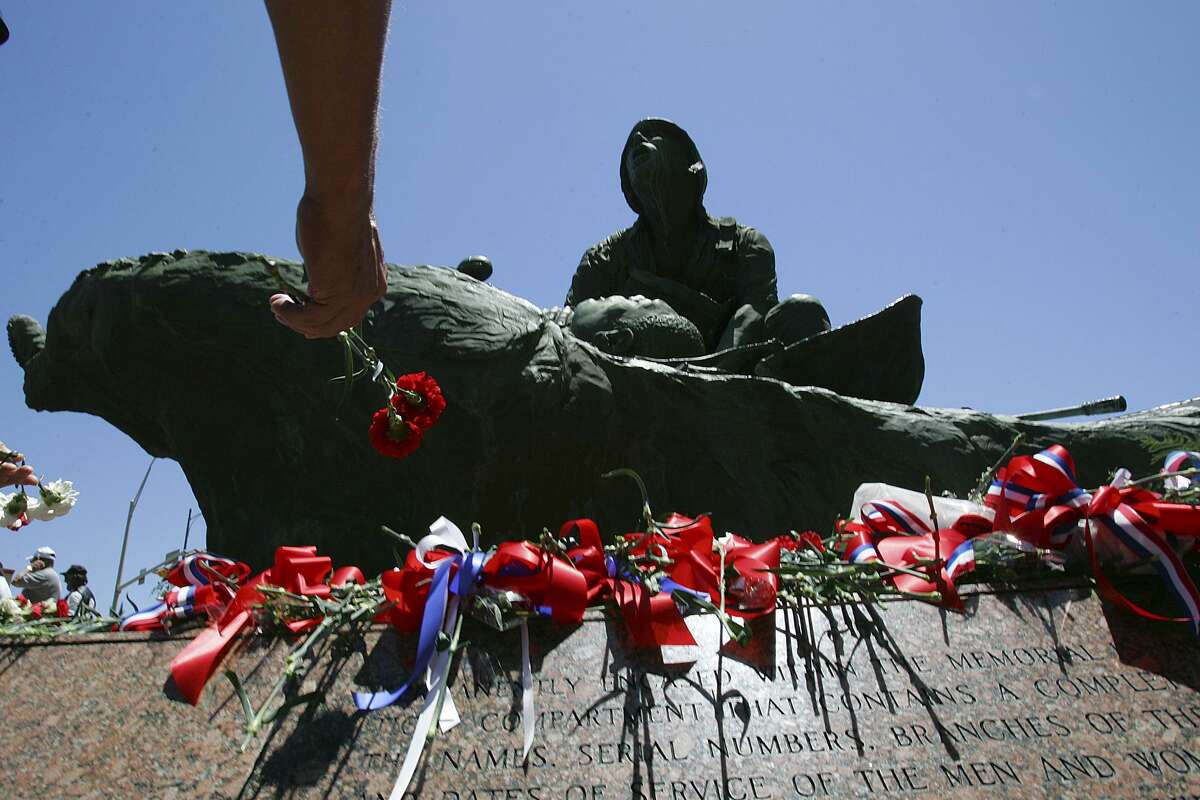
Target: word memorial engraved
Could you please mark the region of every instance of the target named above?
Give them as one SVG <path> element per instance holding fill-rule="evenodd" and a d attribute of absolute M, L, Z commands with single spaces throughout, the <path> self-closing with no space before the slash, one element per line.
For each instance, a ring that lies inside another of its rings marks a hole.
<path fill-rule="evenodd" d="M 439 800 L 718 800 L 770 800 L 837 797 L 1188 797 L 1200 792 L 1200 668 L 1195 641 L 1185 627 L 1149 623 L 1106 609 L 1086 588 L 974 595 L 964 616 L 914 602 L 782 609 L 754 622 L 754 636 L 745 647 L 727 641 L 711 616 L 688 618 L 699 647 L 663 649 L 653 660 L 626 644 L 621 626 L 594 614 L 574 630 L 530 625 L 534 704 L 534 742 L 524 758 L 520 640 L 472 624 L 464 628 L 446 705 L 462 722 L 429 741 L 406 797 Z M 101 796 L 154 796 L 387 798 L 408 750 L 424 694 L 375 712 L 354 712 L 351 690 L 402 684 L 413 643 L 389 630 L 373 629 L 358 641 L 343 641 L 318 657 L 301 689 L 321 696 L 294 707 L 239 754 L 240 708 L 227 683 L 212 681 L 196 709 L 172 701 L 145 681 L 182 647 L 178 641 L 76 640 L 7 650 L 0 709 L 15 735 L 34 745 L 10 751 L 13 775 L 34 775 L 40 752 L 67 753 L 76 771 L 38 777 L 53 795 L 74 796 L 72 775 L 86 774 Z M 257 638 L 231 658 L 251 698 L 267 693 L 262 675 L 277 671 L 284 648 Z M 20 687 L 31 673 L 61 701 L 52 729 L 39 728 Z"/>

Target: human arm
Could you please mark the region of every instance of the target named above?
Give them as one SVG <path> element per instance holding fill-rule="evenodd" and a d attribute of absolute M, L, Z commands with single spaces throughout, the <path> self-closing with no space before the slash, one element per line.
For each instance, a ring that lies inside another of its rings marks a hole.
<path fill-rule="evenodd" d="M 296 212 L 296 240 L 309 274 L 308 301 L 301 305 L 285 294 L 272 295 L 270 304 L 277 320 L 309 338 L 330 337 L 359 323 L 370 306 L 387 292 L 383 253 L 373 215 L 373 200 L 380 77 L 391 0 L 360 0 L 351 4 L 334 0 L 266 0 L 304 161 L 305 187 Z"/>
<path fill-rule="evenodd" d="M 38 586 L 46 582 L 45 576 L 40 573 L 45 568 L 45 564 L 39 559 L 35 559 L 26 566 L 14 573 L 10 581 L 13 586 L 20 588 L 28 588 Z"/>
<path fill-rule="evenodd" d="M 28 485 L 37 485 L 38 481 L 31 466 L 18 464 L 25 460 L 22 454 L 9 451 L 2 441 L 0 443 L 0 487 L 23 484 Z"/>

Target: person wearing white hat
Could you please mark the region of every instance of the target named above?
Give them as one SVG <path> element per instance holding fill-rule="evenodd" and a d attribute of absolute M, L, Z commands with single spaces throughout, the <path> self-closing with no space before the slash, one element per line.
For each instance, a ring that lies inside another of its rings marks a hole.
<path fill-rule="evenodd" d="M 56 552 L 51 548 L 43 546 L 38 548 L 29 559 L 29 564 L 13 575 L 12 585 L 22 589 L 22 593 L 29 602 L 42 602 L 49 599 L 58 600 L 62 598 L 62 588 L 59 576 L 53 567 Z"/>

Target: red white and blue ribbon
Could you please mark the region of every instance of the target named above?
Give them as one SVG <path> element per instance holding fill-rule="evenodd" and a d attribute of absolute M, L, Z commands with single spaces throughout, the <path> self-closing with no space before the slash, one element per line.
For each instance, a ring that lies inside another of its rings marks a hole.
<path fill-rule="evenodd" d="M 843 560 L 855 563 L 877 563 L 880 568 L 901 567 L 905 569 L 887 577 L 897 590 L 916 595 L 940 594 L 940 606 L 960 610 L 964 607 L 954 585 L 955 579 L 975 568 L 974 537 L 991 531 L 989 520 L 974 514 L 962 514 L 952 527 L 933 531 L 931 518 L 892 498 L 864 503 L 860 513 L 862 522 L 850 521 L 841 527 Z"/>
<path fill-rule="evenodd" d="M 864 504 L 861 513 L 864 522 L 874 530 L 894 532 L 912 536 L 918 536 L 932 531 L 931 524 L 924 516 L 908 508 L 902 503 L 895 500 L 885 499 Z"/>
<path fill-rule="evenodd" d="M 1200 636 L 1200 594 L 1188 575 L 1178 556 L 1159 530 L 1133 505 L 1124 502 L 1120 489 L 1129 476 L 1127 471 L 1119 470 L 1112 484 L 1098 491 L 1089 506 L 1086 516 L 1087 544 L 1094 574 L 1102 590 L 1110 599 L 1144 617 L 1161 620 L 1169 619 L 1140 608 L 1115 589 L 1105 575 L 1096 553 L 1096 538 L 1099 530 L 1106 530 L 1139 558 L 1152 563 L 1185 615 L 1180 621 L 1187 621 L 1195 634 Z"/>
<path fill-rule="evenodd" d="M 1159 496 L 1142 489 L 1124 487 L 1130 476 L 1127 470 L 1119 470 L 1113 482 L 1092 494 L 1077 486 L 1075 466 L 1068 451 L 1060 445 L 1054 445 L 1032 456 L 1016 456 L 1001 470 L 985 502 L 996 511 L 996 530 L 1004 530 L 1009 526 L 1019 535 L 1032 540 L 1037 546 L 1063 549 L 1077 533 L 1081 522 L 1093 572 L 1102 594 L 1111 601 L 1148 619 L 1186 621 L 1200 636 L 1200 596 L 1171 544 L 1175 536 L 1195 537 L 1200 523 L 1200 508 L 1160 502 Z M 1097 553 L 1098 538 L 1102 533 L 1139 559 L 1153 564 L 1185 616 L 1181 618 L 1162 617 L 1137 606 L 1115 588 L 1104 572 Z M 1167 458 L 1166 471 L 1186 463 L 1192 454 L 1175 452 Z"/>
<path fill-rule="evenodd" d="M 126 632 L 164 629 L 171 621 L 189 619 L 201 613 L 219 614 L 234 596 L 234 590 L 222 580 L 213 582 L 213 574 L 228 580 L 237 581 L 249 574 L 249 567 L 243 563 L 209 553 L 199 552 L 184 557 L 164 576 L 164 580 L 177 587 L 166 592 L 155 606 L 125 616 L 117 624 L 117 630 Z"/>
<path fill-rule="evenodd" d="M 962 574 L 972 571 L 975 566 L 974 539 L 966 539 L 952 550 L 945 563 L 944 570 L 948 579 L 952 581 Z"/>
<path fill-rule="evenodd" d="M 184 699 L 193 705 L 197 704 L 205 685 L 241 632 L 253 625 L 253 607 L 263 601 L 258 587 L 265 584 L 278 586 L 294 594 L 309 597 L 329 597 L 333 587 L 352 582 L 364 583 L 363 573 L 355 566 L 344 566 L 333 571 L 330 557 L 318 555 L 315 546 L 284 546 L 277 548 L 273 566 L 249 579 L 241 585 L 218 619 L 195 638 L 172 660 L 170 667 L 172 679 Z M 295 633 L 302 633 L 319 624 L 317 617 L 287 621 L 286 626 Z M 249 568 L 235 563 L 237 575 L 249 575 Z M 206 572 L 202 568 L 193 572 L 181 570 L 181 575 L 201 576 Z M 217 572 L 231 567 L 216 562 L 213 567 Z M 222 581 L 205 588 L 227 587 Z"/>
<path fill-rule="evenodd" d="M 1184 471 L 1189 468 L 1200 468 L 1200 452 L 1192 451 L 1172 451 L 1166 458 L 1164 466 L 1164 472 L 1171 473 Z M 1179 475 L 1170 475 L 1165 478 L 1165 484 L 1168 489 L 1174 491 L 1181 491 L 1187 488 L 1193 483 L 1193 479 L 1187 476 Z"/>
<path fill-rule="evenodd" d="M 212 583 L 214 573 L 222 578 L 239 582 L 249 575 L 250 569 L 246 564 L 210 553 L 202 552 L 188 555 L 181 559 L 164 578 L 175 586 L 200 586 Z"/>
<path fill-rule="evenodd" d="M 1079 516 L 1092 502 L 1092 495 L 1078 486 L 1075 479 L 1075 465 L 1069 453 L 1062 445 L 1054 445 L 1032 456 L 1016 456 L 998 472 L 984 503 L 994 510 L 996 531 L 1012 529 L 1029 537 L 1037 547 L 1063 549 L 1076 533 Z"/>

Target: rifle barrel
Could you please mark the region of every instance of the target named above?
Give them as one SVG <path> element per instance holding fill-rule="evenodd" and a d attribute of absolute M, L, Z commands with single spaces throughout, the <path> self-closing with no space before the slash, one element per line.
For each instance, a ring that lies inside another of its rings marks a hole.
<path fill-rule="evenodd" d="M 1118 395 L 1072 406 L 1027 413 L 1016 415 L 1018 419 L 1029 421 L 1053 420 L 1079 416 L 1086 416 L 1127 411 L 1127 401 L 1123 396 Z"/>

